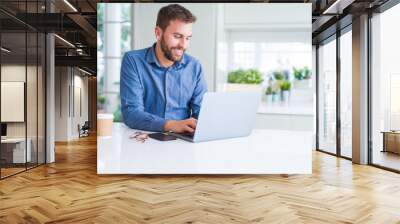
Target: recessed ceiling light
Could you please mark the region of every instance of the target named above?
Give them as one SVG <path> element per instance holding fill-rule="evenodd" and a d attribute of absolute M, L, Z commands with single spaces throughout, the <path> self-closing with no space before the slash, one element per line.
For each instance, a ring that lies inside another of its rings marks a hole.
<path fill-rule="evenodd" d="M 75 45 L 74 45 L 65 39 L 60 36 L 56 34 L 53 35 L 68 45 L 74 48 L 75 48 Z"/>
<path fill-rule="evenodd" d="M 79 70 L 86 74 L 91 75 L 93 75 L 87 71 L 82 69 L 78 67 Z"/>
<path fill-rule="evenodd" d="M 356 0 L 335 0 L 327 9 L 326 8 L 322 14 L 342 14 L 344 9 L 353 3 Z"/>
<path fill-rule="evenodd" d="M 64 1 L 73 11 L 78 12 L 78 10 L 69 2 L 67 1 L 69 0 L 64 0 Z"/>
<path fill-rule="evenodd" d="M 7 53 L 10 53 L 12 51 L 6 48 L 2 47 L 1 47 L 1 50 Z"/>

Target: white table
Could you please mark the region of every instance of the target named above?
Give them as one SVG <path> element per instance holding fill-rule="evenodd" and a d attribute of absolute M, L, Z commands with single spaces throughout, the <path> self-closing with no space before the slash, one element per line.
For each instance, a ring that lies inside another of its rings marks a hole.
<path fill-rule="evenodd" d="M 128 137 L 136 131 L 128 128 L 123 124 L 115 123 L 113 127 L 113 136 L 105 137 L 97 137 L 97 174 L 312 174 L 312 132 L 307 132 L 272 130 L 265 130 L 255 129 L 250 136 L 246 137 L 195 143 L 178 140 L 163 142 L 148 138 L 144 144 Z"/>
<path fill-rule="evenodd" d="M 31 148 L 32 142 L 30 138 L 27 138 L 26 140 L 28 144 L 25 152 L 25 138 L 14 138 L 8 137 L 4 139 L 1 139 L 1 144 L 5 144 L 3 145 L 9 144 L 14 145 L 13 152 L 13 158 L 12 162 L 15 163 L 20 163 L 31 162 Z"/>

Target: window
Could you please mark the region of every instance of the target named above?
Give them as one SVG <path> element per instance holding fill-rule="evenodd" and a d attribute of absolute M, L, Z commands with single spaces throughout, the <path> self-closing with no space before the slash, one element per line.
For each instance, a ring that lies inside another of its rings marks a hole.
<path fill-rule="evenodd" d="M 323 45 L 318 48 L 318 59 L 319 69 L 318 73 L 319 97 L 318 108 L 319 116 L 318 131 L 319 129 L 318 138 L 318 149 L 332 153 L 336 153 L 336 84 L 336 39 L 335 39 Z"/>
<path fill-rule="evenodd" d="M 234 69 L 243 68 L 247 69 L 249 68 L 253 68 L 255 65 L 255 48 L 256 44 L 255 43 L 245 42 L 236 42 L 234 43 L 233 44 L 233 67 Z"/>
<path fill-rule="evenodd" d="M 400 170 L 400 103 L 400 66 L 398 54 L 400 51 L 400 34 L 398 31 L 398 21 L 400 21 L 400 5 L 396 5 L 391 8 L 379 14 L 375 14 L 371 19 L 372 43 L 372 53 L 371 93 L 371 109 L 370 113 L 372 123 L 371 127 L 372 143 L 372 153 L 371 155 L 373 164 L 393 169 Z"/>
<path fill-rule="evenodd" d="M 0 17 L 4 20 L 10 21 L 7 23 L 2 23 L 0 31 L 0 60 L 1 102 L 0 107 L 1 115 L 2 137 L 7 139 L 5 143 L 0 144 L 0 179 L 32 168 L 44 163 L 46 158 L 45 147 L 45 108 L 45 62 L 46 54 L 45 49 L 46 41 L 45 34 L 39 30 L 29 27 L 17 22 L 6 13 L 0 11 Z M 37 15 L 44 12 L 40 6 L 44 4 L 44 1 L 36 1 L 34 2 L 20 2 L 15 12 L 22 16 L 27 13 L 33 13 Z M 6 6 L 11 3 L 1 1 L 0 6 Z"/>
<path fill-rule="evenodd" d="M 300 68 L 306 66 L 311 67 L 311 45 L 304 43 L 274 43 L 252 42 L 234 42 L 231 44 L 232 48 L 232 53 L 230 57 L 231 65 L 230 70 L 242 68 L 244 69 L 257 68 L 266 75 L 267 75 L 276 70 L 281 69 L 287 69 L 291 71 L 293 67 Z"/>
<path fill-rule="evenodd" d="M 340 38 L 340 102 L 341 140 L 341 155 L 350 158 L 352 157 L 352 34 L 351 30 L 344 34 Z"/>
<path fill-rule="evenodd" d="M 261 104 L 260 111 L 267 112 L 271 106 L 283 107 L 292 106 L 299 108 L 306 108 L 312 115 L 313 97 L 312 79 L 311 68 L 311 60 L 312 50 L 308 32 L 300 32 L 296 31 L 286 32 L 265 30 L 244 32 L 239 30 L 227 31 L 228 40 L 226 45 L 222 45 L 217 57 L 219 62 L 218 68 L 222 71 L 226 71 L 218 80 L 222 81 L 222 87 L 228 80 L 229 73 L 240 70 L 257 69 L 262 77 L 263 81 L 261 84 L 263 103 Z M 281 90 L 281 86 L 274 74 L 278 72 L 282 73 L 286 82 L 290 82 L 289 97 L 284 97 Z M 236 90 L 239 88 L 228 84 L 226 88 L 221 88 L 229 91 L 229 89 Z M 295 75 L 295 70 L 304 75 L 306 72 L 305 78 Z M 269 104 L 265 108 L 264 104 Z M 234 84 L 232 79 L 229 81 Z M 240 88 L 248 88 L 244 86 Z M 225 61 L 224 57 L 228 58 Z"/>
<path fill-rule="evenodd" d="M 119 72 L 122 58 L 125 52 L 131 50 L 131 4 L 108 4 L 101 3 L 97 4 L 98 10 L 98 19 L 97 40 L 98 70 L 97 74 L 98 86 L 98 110 L 100 111 L 114 114 L 114 121 L 118 122 L 122 121 L 120 109 L 119 82 L 120 76 Z"/>

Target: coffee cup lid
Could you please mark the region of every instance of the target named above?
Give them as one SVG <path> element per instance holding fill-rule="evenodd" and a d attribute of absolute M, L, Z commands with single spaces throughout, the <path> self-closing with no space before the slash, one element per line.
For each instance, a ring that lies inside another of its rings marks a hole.
<path fill-rule="evenodd" d="M 97 119 L 113 119 L 113 114 L 106 114 L 102 113 L 104 114 L 97 114 Z"/>

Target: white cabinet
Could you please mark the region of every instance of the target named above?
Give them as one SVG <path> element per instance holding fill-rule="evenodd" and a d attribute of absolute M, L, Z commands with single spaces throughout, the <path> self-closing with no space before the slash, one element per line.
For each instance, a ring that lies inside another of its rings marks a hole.
<path fill-rule="evenodd" d="M 315 109 L 310 103 L 308 98 L 301 104 L 297 104 L 293 103 L 285 105 L 278 102 L 267 103 L 263 102 L 259 106 L 257 115 L 255 128 L 266 129 L 278 129 L 282 130 L 305 131 L 314 131 L 315 115 Z"/>
<path fill-rule="evenodd" d="M 281 130 L 304 131 L 314 131 L 314 115 L 306 115 L 286 114 L 282 114 L 262 113 L 258 113 L 256 120 L 255 128 L 262 129 L 277 129 Z"/>

